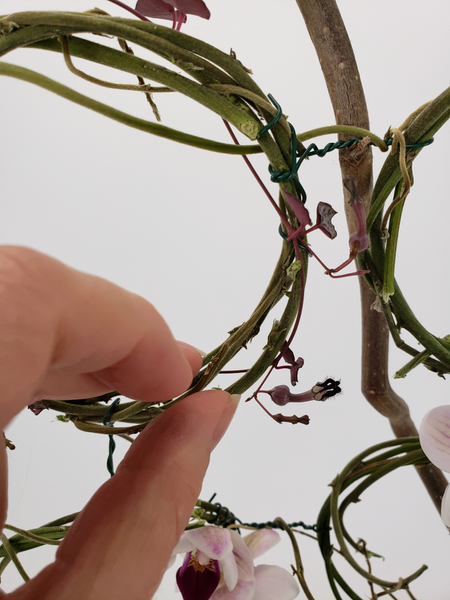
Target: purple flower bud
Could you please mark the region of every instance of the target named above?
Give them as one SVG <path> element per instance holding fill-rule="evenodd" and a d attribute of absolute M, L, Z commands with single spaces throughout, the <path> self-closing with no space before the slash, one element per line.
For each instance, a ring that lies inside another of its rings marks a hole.
<path fill-rule="evenodd" d="M 279 385 L 269 392 L 270 397 L 274 403 L 280 406 L 283 406 L 290 402 L 304 402 L 314 400 L 314 396 L 312 390 L 303 393 L 297 394 L 292 394 L 288 386 L 284 385 Z"/>

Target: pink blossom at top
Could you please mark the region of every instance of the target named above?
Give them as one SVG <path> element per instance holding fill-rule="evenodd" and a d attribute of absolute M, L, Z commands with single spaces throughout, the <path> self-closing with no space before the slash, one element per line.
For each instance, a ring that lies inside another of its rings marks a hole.
<path fill-rule="evenodd" d="M 175 28 L 179 30 L 182 23 L 186 22 L 187 16 L 189 14 L 201 17 L 201 18 L 210 19 L 210 12 L 203 0 L 138 0 L 136 6 L 136 10 L 148 17 L 168 20 L 172 20 Z"/>

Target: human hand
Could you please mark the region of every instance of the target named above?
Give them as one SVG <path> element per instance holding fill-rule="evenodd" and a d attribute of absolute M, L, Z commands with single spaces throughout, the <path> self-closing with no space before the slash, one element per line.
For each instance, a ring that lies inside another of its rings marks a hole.
<path fill-rule="evenodd" d="M 184 392 L 201 366 L 201 356 L 193 347 L 176 341 L 159 313 L 144 299 L 97 277 L 76 271 L 49 257 L 25 248 L 2 246 L 0 250 L 0 423 L 1 430 L 25 406 L 41 398 L 71 399 L 96 396 L 115 390 L 130 398 L 143 401 L 164 401 Z M 55 561 L 27 583 L 7 597 L 13 600 L 149 600 L 159 585 L 172 551 L 183 531 L 198 497 L 211 452 L 227 429 L 237 405 L 237 398 L 221 391 L 206 391 L 190 396 L 150 423 L 134 442 L 112 478 L 102 485 L 76 520 L 58 549 Z M 0 449 L 0 525 L 5 524 L 7 500 L 6 448 Z"/>

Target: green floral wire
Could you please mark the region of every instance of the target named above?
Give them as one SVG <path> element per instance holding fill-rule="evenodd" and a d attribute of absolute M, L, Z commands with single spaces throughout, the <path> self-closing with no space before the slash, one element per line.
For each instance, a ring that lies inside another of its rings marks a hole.
<path fill-rule="evenodd" d="M 107 469 L 111 477 L 115 475 L 113 460 L 113 454 L 115 450 L 116 446 L 113 433 L 109 437 L 109 451 L 107 461 Z M 103 425 L 109 427 L 113 427 L 114 425 L 108 421 L 110 415 L 113 409 L 116 405 L 120 403 L 120 398 L 118 398 L 112 402 L 105 413 L 103 420 Z"/>
<path fill-rule="evenodd" d="M 288 123 L 291 130 L 292 146 L 292 161 L 290 171 L 276 171 L 269 165 L 268 169 L 271 176 L 271 181 L 276 183 L 293 182 L 300 196 L 301 202 L 306 203 L 307 195 L 298 178 L 298 172 L 304 160 L 312 156 L 318 156 L 321 158 L 333 150 L 337 150 L 349 149 L 357 145 L 364 137 L 358 137 L 348 140 L 340 140 L 326 144 L 323 148 L 319 149 L 315 143 L 311 143 L 306 149 L 302 148 L 303 152 L 298 152 L 298 137 L 292 124 Z M 278 122 L 282 115 L 282 108 L 272 95 L 268 93 L 268 97 L 277 110 L 277 114 L 260 132 L 257 139 L 266 133 Z M 406 150 L 419 149 L 432 144 L 434 139 L 433 137 L 423 142 L 406 145 Z M 393 137 L 382 140 L 387 147 L 392 145 Z M 379 146 L 381 143 L 381 139 L 377 138 L 378 144 L 372 138 L 368 145 Z"/>

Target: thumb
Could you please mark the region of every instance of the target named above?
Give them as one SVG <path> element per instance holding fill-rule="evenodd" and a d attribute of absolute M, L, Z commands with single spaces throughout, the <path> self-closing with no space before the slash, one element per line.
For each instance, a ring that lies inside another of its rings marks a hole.
<path fill-rule="evenodd" d="M 188 397 L 149 424 L 133 443 L 114 476 L 99 489 L 76 520 L 58 550 L 55 562 L 11 596 L 14 600 L 36 599 L 49 600 L 122 600 L 126 598 L 149 600 L 158 587 L 169 561 L 170 556 L 188 521 L 199 494 L 212 451 L 228 427 L 236 408 L 239 397 L 220 391 L 205 391 Z"/>

